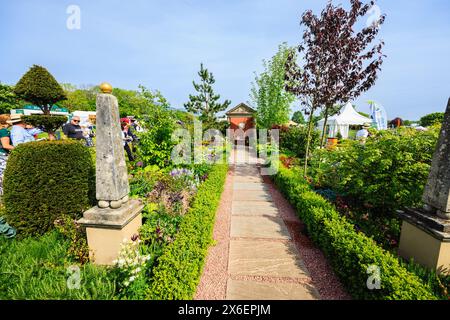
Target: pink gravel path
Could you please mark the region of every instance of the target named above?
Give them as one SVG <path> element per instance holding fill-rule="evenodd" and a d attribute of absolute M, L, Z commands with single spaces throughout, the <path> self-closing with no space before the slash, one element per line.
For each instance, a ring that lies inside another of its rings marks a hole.
<path fill-rule="evenodd" d="M 234 171 L 230 169 L 227 176 L 224 189 L 216 216 L 216 220 L 213 233 L 213 237 L 216 243 L 210 247 L 201 279 L 194 299 L 197 300 L 225 300 L 228 275 L 228 263 L 230 236 L 230 232 L 233 189 L 233 175 Z"/>

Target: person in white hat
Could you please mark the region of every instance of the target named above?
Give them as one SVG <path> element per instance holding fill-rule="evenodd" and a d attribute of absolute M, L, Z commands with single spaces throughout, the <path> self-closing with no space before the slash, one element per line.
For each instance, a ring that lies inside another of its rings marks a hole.
<path fill-rule="evenodd" d="M 8 123 L 12 125 L 11 133 L 10 133 L 12 145 L 16 146 L 22 143 L 26 143 L 28 142 L 35 141 L 34 135 L 44 132 L 40 130 L 27 125 L 24 123 L 20 114 L 13 114 L 8 122 Z"/>
<path fill-rule="evenodd" d="M 362 143 L 360 144 L 365 144 L 366 141 L 369 135 L 369 131 L 368 130 L 371 126 L 371 124 L 369 123 L 364 123 L 363 126 L 363 128 L 356 133 L 356 139 L 360 141 Z"/>

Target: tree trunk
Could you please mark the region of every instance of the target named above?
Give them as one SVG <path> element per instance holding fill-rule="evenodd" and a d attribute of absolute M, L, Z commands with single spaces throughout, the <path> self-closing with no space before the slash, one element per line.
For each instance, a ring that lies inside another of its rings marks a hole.
<path fill-rule="evenodd" d="M 307 139 L 305 157 L 304 172 L 304 176 L 306 179 L 307 175 L 307 169 L 309 153 L 311 138 L 312 128 L 313 120 L 314 108 L 311 108 L 311 113 L 309 118 L 307 135 Z"/>
<path fill-rule="evenodd" d="M 329 105 L 327 105 L 325 109 L 325 113 L 324 124 L 322 132 L 320 147 L 323 148 L 324 146 L 325 137 L 326 133 L 326 129 L 328 118 L 329 109 L 330 109 Z"/>

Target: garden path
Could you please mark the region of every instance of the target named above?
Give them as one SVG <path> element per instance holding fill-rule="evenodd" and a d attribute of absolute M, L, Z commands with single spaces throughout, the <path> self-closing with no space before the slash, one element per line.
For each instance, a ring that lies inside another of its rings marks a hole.
<path fill-rule="evenodd" d="M 247 149 L 233 149 L 231 156 L 233 162 L 226 183 L 220 206 L 217 213 L 214 232 L 215 246 L 210 248 L 204 271 L 195 298 L 201 300 L 217 299 L 222 300 L 303 300 L 326 299 L 344 299 L 348 298 L 319 250 L 315 248 L 302 233 L 302 225 L 292 209 L 269 181 L 261 176 L 257 159 L 250 154 Z"/>

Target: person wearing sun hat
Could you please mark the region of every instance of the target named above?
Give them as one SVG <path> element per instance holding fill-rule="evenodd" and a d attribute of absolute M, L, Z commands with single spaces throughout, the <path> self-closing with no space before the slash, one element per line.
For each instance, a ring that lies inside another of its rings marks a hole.
<path fill-rule="evenodd" d="M 26 143 L 28 142 L 35 141 L 35 135 L 44 132 L 40 130 L 27 125 L 23 122 L 21 114 L 12 114 L 9 121 L 6 122 L 12 126 L 10 135 L 13 146 L 16 146 L 22 143 Z"/>
<path fill-rule="evenodd" d="M 356 139 L 360 141 L 362 143 L 360 144 L 365 144 L 366 141 L 369 136 L 369 132 L 368 130 L 371 126 L 371 124 L 369 123 L 364 123 L 361 130 L 359 130 L 356 134 Z"/>

